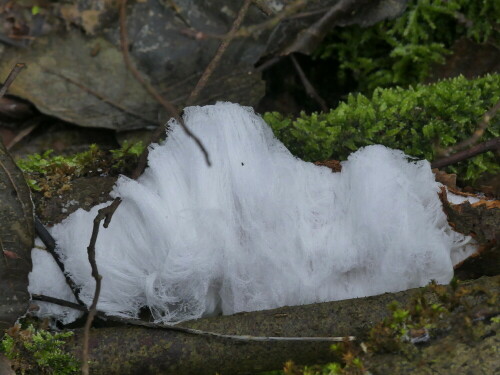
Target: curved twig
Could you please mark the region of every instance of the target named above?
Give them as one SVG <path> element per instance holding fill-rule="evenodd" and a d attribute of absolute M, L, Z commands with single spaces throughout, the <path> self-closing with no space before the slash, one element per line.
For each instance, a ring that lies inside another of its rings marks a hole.
<path fill-rule="evenodd" d="M 499 137 L 480 143 L 475 146 L 447 157 L 438 160 L 431 163 L 431 168 L 442 168 L 459 162 L 470 158 L 482 153 L 489 151 L 500 150 L 500 137 Z"/>

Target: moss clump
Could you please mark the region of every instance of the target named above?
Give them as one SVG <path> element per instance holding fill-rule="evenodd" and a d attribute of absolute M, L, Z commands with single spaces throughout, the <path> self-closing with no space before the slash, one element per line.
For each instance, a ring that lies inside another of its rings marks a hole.
<path fill-rule="evenodd" d="M 27 329 L 23 329 L 18 325 L 8 329 L 0 344 L 0 350 L 11 362 L 17 373 L 26 374 L 41 374 L 68 375 L 78 373 L 80 368 L 79 363 L 71 354 L 65 352 L 62 348 L 65 339 L 72 336 L 73 332 L 55 333 L 53 334 L 45 330 L 35 330 L 31 324 Z"/>
<path fill-rule="evenodd" d="M 340 362 L 333 362 L 323 365 L 301 366 L 296 364 L 292 361 L 287 361 L 284 365 L 282 370 L 272 371 L 258 374 L 261 375 L 368 375 L 369 373 L 365 367 L 360 355 L 360 350 L 357 346 L 350 342 L 347 341 L 342 343 L 332 345 L 331 350 L 340 358 Z"/>
<path fill-rule="evenodd" d="M 352 94 L 336 108 L 327 113 L 302 114 L 295 120 L 275 112 L 265 114 L 264 118 L 276 135 L 292 153 L 301 158 L 310 161 L 329 159 L 345 160 L 350 153 L 364 146 L 372 144 L 382 144 L 389 147 L 403 150 L 406 154 L 419 158 L 434 160 L 439 148 L 453 145 L 471 136 L 483 114 L 500 99 L 500 75 L 496 74 L 469 81 L 463 77 L 446 80 L 430 85 L 417 85 L 408 89 L 397 88 L 385 89 L 376 89 L 370 97 L 359 94 Z M 446 169 L 451 173 L 456 173 L 463 181 L 472 182 L 483 172 L 487 171 L 492 174 L 499 173 L 500 167 L 491 151 Z M 499 136 L 500 115 L 496 114 L 481 140 L 487 140 Z"/>
<path fill-rule="evenodd" d="M 491 42 L 498 45 L 500 38 L 499 28 L 500 12 L 500 3 L 495 0 L 472 1 L 468 0 L 410 0 L 403 15 L 396 19 L 384 21 L 367 28 L 353 26 L 335 30 L 326 40 L 316 53 L 316 57 L 335 61 L 339 66 L 337 73 L 337 84 L 350 86 L 351 90 L 367 93 L 378 87 L 405 86 L 422 82 L 427 78 L 433 65 L 444 62 L 454 41 L 462 37 L 468 37 L 479 43 Z"/>
<path fill-rule="evenodd" d="M 17 164 L 25 173 L 27 182 L 32 190 L 40 192 L 44 197 L 49 198 L 55 194 L 60 194 L 71 189 L 71 181 L 77 177 L 107 175 L 126 174 L 134 168 L 137 162 L 138 157 L 144 149 L 142 142 L 131 144 L 125 142 L 121 148 L 114 150 L 106 151 L 102 150 L 96 145 L 91 145 L 87 151 L 70 156 L 52 155 L 53 150 L 49 150 L 41 154 L 33 154 L 24 159 L 17 160 Z"/>
<path fill-rule="evenodd" d="M 356 354 L 359 350 L 353 345 L 348 342 L 332 345 L 332 351 L 341 357 L 341 362 L 332 362 L 325 365 L 301 366 L 296 365 L 293 361 L 286 362 L 284 366 L 283 371 L 275 372 L 275 375 L 281 374 L 284 375 L 368 375 L 369 373 L 365 367 L 360 357 Z M 269 373 L 270 375 L 274 373 Z"/>

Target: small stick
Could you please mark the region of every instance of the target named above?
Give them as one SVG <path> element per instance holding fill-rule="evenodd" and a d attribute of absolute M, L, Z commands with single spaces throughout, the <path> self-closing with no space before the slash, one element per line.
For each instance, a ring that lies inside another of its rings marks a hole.
<path fill-rule="evenodd" d="M 155 329 L 161 329 L 199 336 L 212 337 L 231 340 L 247 342 L 253 342 L 258 341 L 262 342 L 269 341 L 293 341 L 316 342 L 340 342 L 344 340 L 353 341 L 357 339 L 353 336 L 341 337 L 301 337 L 263 336 L 235 335 L 223 334 L 184 327 L 175 325 L 161 324 L 146 322 L 136 319 L 125 318 L 121 317 L 109 316 L 100 311 L 96 311 L 96 316 L 102 319 L 119 323 Z M 88 308 L 63 300 L 49 296 L 34 294 L 31 299 L 35 300 L 52 303 L 85 312 L 88 312 Z"/>
<path fill-rule="evenodd" d="M 7 78 L 4 83 L 0 89 L 0 98 L 4 96 L 10 86 L 22 69 L 26 67 L 26 64 L 22 63 L 17 63 L 14 67 L 10 72 Z"/>
<path fill-rule="evenodd" d="M 500 137 L 498 137 L 481 143 L 468 149 L 438 160 L 431 163 L 431 168 L 442 168 L 459 162 L 470 158 L 482 153 L 489 151 L 500 150 Z"/>
<path fill-rule="evenodd" d="M 157 329 L 162 329 L 180 332 L 193 335 L 213 337 L 245 342 L 268 342 L 275 341 L 273 342 L 293 341 L 316 342 L 341 342 L 347 340 L 348 341 L 352 341 L 356 340 L 355 336 L 339 337 L 284 337 L 262 336 L 238 335 L 220 334 L 218 333 L 205 331 L 173 325 L 157 324 L 145 322 L 137 319 L 131 319 L 115 317 L 108 317 L 109 320 L 133 325 Z"/>
<path fill-rule="evenodd" d="M 96 309 L 100 293 L 102 276 L 99 274 L 96 261 L 95 246 L 101 222 L 104 219 L 103 227 L 107 228 L 111 220 L 113 214 L 120 204 L 122 199 L 116 197 L 110 205 L 99 210 L 94 220 L 93 229 L 90 242 L 88 248 L 88 258 L 92 271 L 92 275 L 94 278 L 96 283 L 95 287 L 95 291 L 92 303 L 89 309 L 89 312 L 84 329 L 82 351 L 82 374 L 87 375 L 89 374 L 88 345 L 90 327 L 97 311 Z"/>
<path fill-rule="evenodd" d="M 301 67 L 294 55 L 295 54 L 289 54 L 290 57 L 296 70 L 303 85 L 308 95 L 314 99 L 320 106 L 323 112 L 328 112 L 328 108 L 325 101 L 321 97 L 310 82 Z"/>
<path fill-rule="evenodd" d="M 231 28 L 226 38 L 223 39 L 217 50 L 215 55 L 206 68 L 192 92 L 190 94 L 186 103 L 188 106 L 194 103 L 198 97 L 200 93 L 206 85 L 211 76 L 219 64 L 222 56 L 234 38 L 234 35 L 240 27 L 244 19 L 249 7 L 253 0 L 245 0 L 242 6 L 239 11 L 237 16 L 233 23 Z"/>
<path fill-rule="evenodd" d="M 54 239 L 37 217 L 35 215 L 35 232 L 39 237 L 46 247 L 46 251 L 50 253 L 52 256 L 65 278 L 66 282 L 70 288 L 74 296 L 77 301 L 81 306 L 85 306 L 84 302 L 80 299 L 79 294 L 79 289 L 77 286 L 65 270 L 64 264 L 59 257 L 55 250 L 56 246 L 56 243 Z"/>
<path fill-rule="evenodd" d="M 131 60 L 128 48 L 129 44 L 128 39 L 128 35 L 126 27 L 126 8 L 127 0 L 120 0 L 119 7 L 119 14 L 120 36 L 121 48 L 125 64 L 128 69 L 136 79 L 157 102 L 161 104 L 174 119 L 180 124 L 186 135 L 194 140 L 194 141 L 202 152 L 208 166 L 211 166 L 209 155 L 201 140 L 187 127 L 179 113 L 178 109 L 161 95 L 152 85 L 143 78 L 141 74 L 134 65 Z M 146 157 L 141 156 L 139 162 L 144 163 L 143 170 L 145 167 L 144 159 L 147 159 L 147 147 L 144 152 Z M 159 128 L 163 131 L 162 127 Z"/>

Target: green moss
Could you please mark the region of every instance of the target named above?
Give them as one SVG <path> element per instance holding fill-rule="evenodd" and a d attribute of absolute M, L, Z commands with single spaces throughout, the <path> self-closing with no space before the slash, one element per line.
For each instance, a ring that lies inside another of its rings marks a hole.
<path fill-rule="evenodd" d="M 138 157 L 144 149 L 142 142 L 131 144 L 125 142 L 121 148 L 114 150 L 106 151 L 102 150 L 96 145 L 91 145 L 88 151 L 69 156 L 52 155 L 53 151 L 49 150 L 41 154 L 33 154 L 17 161 L 17 165 L 22 169 L 25 174 L 28 184 L 32 190 L 37 191 L 41 193 L 48 198 L 55 194 L 60 194 L 67 190 L 71 189 L 71 181 L 75 178 L 83 176 L 127 174 L 135 167 Z"/>
<path fill-rule="evenodd" d="M 65 352 L 62 348 L 65 339 L 72 336 L 73 332 L 51 333 L 45 330 L 35 330 L 31 324 L 28 328 L 23 330 L 20 326 L 15 326 L 8 330 L 4 336 L 0 344 L 0 349 L 11 362 L 14 368 L 18 373 L 25 374 L 48 374 L 67 375 L 79 372 L 79 362 L 70 354 Z"/>
<path fill-rule="evenodd" d="M 436 64 L 443 63 L 454 41 L 462 37 L 468 37 L 480 43 L 489 42 L 499 45 L 500 2 L 493 0 L 470 1 L 466 0 L 410 0 L 404 14 L 397 19 L 384 21 L 367 28 L 352 26 L 334 30 L 316 53 L 316 57 L 333 61 L 332 65 L 340 64 L 337 73 L 337 84 L 351 87 L 356 91 L 368 93 L 378 87 L 405 86 L 422 82 L 429 74 L 431 68 Z"/>
<path fill-rule="evenodd" d="M 336 344 L 331 346 L 332 352 L 340 359 L 339 362 L 332 362 L 322 365 L 303 366 L 297 365 L 292 361 L 288 361 L 283 365 L 283 370 L 261 373 L 258 375 L 364 375 L 369 374 L 361 358 L 361 351 L 359 347 L 352 342 L 348 341 Z"/>
<path fill-rule="evenodd" d="M 500 99 L 500 75 L 496 74 L 470 81 L 462 77 L 446 80 L 430 85 L 416 85 L 407 89 L 398 88 L 384 89 L 376 89 L 370 97 L 359 94 L 352 94 L 336 108 L 327 113 L 313 113 L 309 115 L 303 113 L 296 119 L 285 117 L 276 112 L 264 114 L 264 119 L 272 128 L 275 134 L 293 154 L 305 160 L 312 161 L 328 159 L 345 160 L 350 153 L 364 146 L 372 144 L 382 144 L 392 148 L 400 149 L 410 156 L 434 160 L 439 147 L 449 147 L 471 136 L 483 114 Z M 448 172 L 455 173 L 464 181 L 473 182 L 484 171 L 494 174 L 500 172 L 500 167 L 493 153 L 489 152 L 475 157 L 448 168 Z M 498 113 L 491 121 L 481 141 L 500 136 L 499 124 L 500 118 Z"/>

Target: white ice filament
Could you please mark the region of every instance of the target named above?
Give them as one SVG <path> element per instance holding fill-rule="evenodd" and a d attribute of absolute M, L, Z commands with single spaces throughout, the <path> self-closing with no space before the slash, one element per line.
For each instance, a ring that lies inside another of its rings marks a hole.
<path fill-rule="evenodd" d="M 115 213 L 108 229 L 101 229 L 97 243 L 97 263 L 104 283 L 97 309 L 115 315 L 135 317 L 143 306 L 148 306 L 158 322 L 177 322 L 220 312 L 224 314 L 364 296 L 422 286 L 434 279 L 442 284 L 448 282 L 453 275 L 452 261 L 463 257 L 464 238 L 449 228 L 437 194 L 439 189 L 427 161 L 410 161 L 403 153 L 380 146 L 367 147 L 351 155 L 339 174 L 297 159 L 277 140 L 263 120 L 250 109 L 229 103 L 220 103 L 214 106 L 192 107 L 185 110 L 185 121 L 206 146 L 213 163 L 208 169 L 202 154 L 176 123 L 171 123 L 171 130 L 165 144 L 153 146 L 149 158 L 149 167 L 137 182 L 121 176 L 112 193 L 124 200 Z M 87 212 L 80 209 L 51 230 L 70 276 L 82 289 L 82 299 L 90 304 L 95 289 L 86 252 L 94 218 L 101 205 Z M 70 294 L 54 262 L 41 250 L 33 250 L 34 269 L 30 276 L 30 291 L 68 299 Z M 41 303 L 40 315 L 53 315 L 67 323 L 76 317 L 76 313 L 54 305 Z"/>

